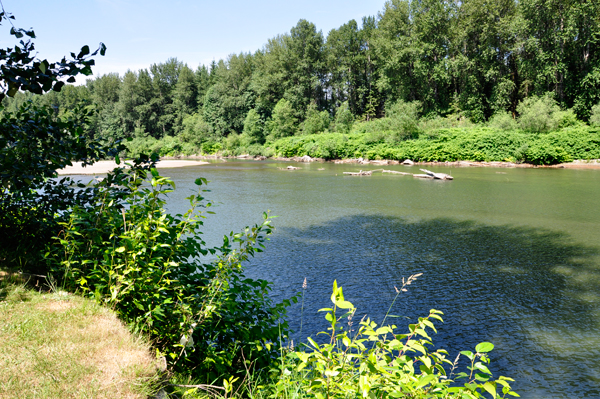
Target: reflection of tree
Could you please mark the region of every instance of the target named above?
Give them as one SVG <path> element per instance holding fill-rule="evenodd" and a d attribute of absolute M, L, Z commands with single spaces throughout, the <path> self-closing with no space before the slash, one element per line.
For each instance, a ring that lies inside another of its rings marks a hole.
<path fill-rule="evenodd" d="M 275 282 L 275 290 L 283 296 L 299 291 L 304 277 L 308 279 L 309 288 L 306 295 L 303 330 L 309 333 L 318 331 L 322 326 L 317 310 L 327 304 L 327 294 L 334 278 L 344 287 L 347 298 L 377 321 L 381 320 L 395 293 L 394 287 L 405 276 L 420 272 L 425 273 L 408 291 L 392 313 L 413 318 L 426 314 L 431 307 L 444 311 L 446 323 L 440 327 L 436 343 L 454 353 L 482 341 L 493 341 L 497 347 L 494 362 L 502 369 L 496 369 L 501 375 L 522 376 L 534 374 L 532 386 L 524 378 L 517 381 L 517 390 L 543 386 L 549 387 L 542 397 L 567 397 L 578 389 L 589 391 L 596 389 L 589 374 L 600 367 L 597 357 L 588 355 L 598 351 L 598 339 L 588 335 L 599 328 L 600 269 L 598 249 L 575 244 L 565 234 L 536 228 L 482 225 L 474 222 L 437 219 L 411 223 L 401 219 L 376 216 L 356 216 L 340 219 L 307 229 L 281 228 L 266 252 L 257 261 L 253 272 Z M 576 375 L 569 375 L 574 387 L 566 388 L 556 381 L 575 371 L 573 364 L 579 364 Z M 290 311 L 292 327 L 298 329 L 300 309 Z"/>

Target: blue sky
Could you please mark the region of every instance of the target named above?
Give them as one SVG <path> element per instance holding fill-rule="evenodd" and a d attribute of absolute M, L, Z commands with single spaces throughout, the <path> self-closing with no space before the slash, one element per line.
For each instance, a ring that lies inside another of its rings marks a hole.
<path fill-rule="evenodd" d="M 314 23 L 326 36 L 329 31 L 353 19 L 360 23 L 363 16 L 375 15 L 383 8 L 384 0 L 327 0 L 283 1 L 267 0 L 245 1 L 222 0 L 210 1 L 174 0 L 168 1 L 138 0 L 2 0 L 5 10 L 15 16 L 14 26 L 24 28 L 33 27 L 38 38 L 35 40 L 38 58 L 56 61 L 71 52 L 77 52 L 85 43 L 95 50 L 100 42 L 104 42 L 108 48 L 106 56 L 96 58 L 95 74 L 114 72 L 122 74 L 128 69 L 135 70 L 176 57 L 194 69 L 199 65 L 223 58 L 232 53 L 253 52 L 263 46 L 269 38 L 287 32 L 301 19 L 306 19 Z M 1 28 L 0 47 L 14 46 L 14 41 L 8 39 L 9 24 L 5 23 Z"/>

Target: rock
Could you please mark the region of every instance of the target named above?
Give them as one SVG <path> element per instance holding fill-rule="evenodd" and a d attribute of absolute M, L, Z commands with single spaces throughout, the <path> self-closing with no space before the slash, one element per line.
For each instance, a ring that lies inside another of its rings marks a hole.
<path fill-rule="evenodd" d="M 310 156 L 306 155 L 302 157 L 299 160 L 299 162 L 312 162 L 313 160 Z"/>
<path fill-rule="evenodd" d="M 408 165 L 411 166 L 415 164 L 412 160 L 408 159 L 407 159 L 401 163 L 404 165 Z"/>

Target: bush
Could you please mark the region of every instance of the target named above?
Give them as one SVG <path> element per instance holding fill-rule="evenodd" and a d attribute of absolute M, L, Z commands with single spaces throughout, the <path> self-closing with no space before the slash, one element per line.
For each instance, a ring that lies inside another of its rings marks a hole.
<path fill-rule="evenodd" d="M 519 396 L 512 391 L 510 384 L 513 379 L 501 376 L 495 379 L 488 367 L 490 360 L 488 354 L 495 346 L 488 342 L 479 343 L 474 351 L 462 351 L 453 363 L 448 357 L 448 352 L 442 349 L 432 351 L 433 344 L 430 331 L 437 332 L 433 322 L 442 320 L 440 311 L 432 310 L 427 317 L 419 318 L 417 323 L 409 325 L 405 333 L 398 332 L 396 325 L 380 326 L 369 319 L 359 321 L 359 329 L 353 335 L 352 320 L 356 313 L 356 308 L 344 298 L 342 288 L 333 283 L 332 308 L 321 309 L 329 325 L 327 332 L 318 333 L 329 336 L 328 342 L 321 344 L 310 338 L 305 348 L 290 352 L 280 359 L 274 378 L 275 382 L 268 386 L 270 397 L 286 398 L 298 393 L 321 399 L 328 398 L 450 398 L 482 398 L 487 394 L 496 397 Z M 461 356 L 468 359 L 467 372 L 454 373 Z M 415 279 L 417 275 L 410 277 L 400 292 Z"/>
<path fill-rule="evenodd" d="M 599 103 L 592 107 L 589 122 L 590 125 L 596 127 L 600 127 L 600 103 Z"/>
<path fill-rule="evenodd" d="M 389 119 L 390 125 L 390 130 L 394 132 L 398 137 L 397 142 L 408 138 L 417 138 L 420 132 L 419 123 L 419 116 L 422 107 L 420 102 L 416 101 L 410 102 L 405 102 L 401 100 L 386 107 L 386 118 Z"/>
<path fill-rule="evenodd" d="M 519 127 L 524 130 L 536 133 L 543 133 L 558 129 L 560 122 L 560 109 L 555 100 L 549 95 L 542 97 L 530 97 L 523 100 L 517 107 L 517 111 L 520 115 L 518 121 Z"/>
<path fill-rule="evenodd" d="M 517 129 L 517 123 L 510 113 L 506 112 L 500 112 L 493 115 L 488 122 L 488 126 L 494 129 L 508 131 Z"/>
<path fill-rule="evenodd" d="M 243 370 L 245 361 L 253 362 L 258 367 L 265 367 L 277 353 L 280 333 L 287 334 L 287 323 L 281 320 L 286 310 L 283 304 L 274 305 L 268 297 L 269 283 L 263 280 L 252 280 L 244 277 L 242 262 L 262 250 L 264 240 L 271 232 L 271 224 L 266 214 L 264 224 L 224 238 L 222 247 L 206 248 L 199 235 L 204 215 L 199 210 L 203 205 L 201 193 L 189 197 L 191 209 L 182 215 L 173 216 L 165 212 L 165 196 L 174 189 L 174 183 L 154 170 L 146 180 L 146 171 L 134 169 L 128 172 L 118 171 L 99 183 L 97 194 L 91 207 L 74 207 L 66 222 L 61 223 L 63 229 L 48 250 L 47 261 L 52 275 L 69 291 L 78 291 L 115 310 L 122 319 L 150 337 L 167 360 L 172 370 L 186 372 L 210 382 L 223 375 L 231 375 Z M 198 262 L 199 255 L 211 255 L 219 257 L 213 263 Z M 114 195 L 114 184 L 126 190 L 122 200 Z M 204 179 L 196 179 L 196 185 L 207 183 Z"/>

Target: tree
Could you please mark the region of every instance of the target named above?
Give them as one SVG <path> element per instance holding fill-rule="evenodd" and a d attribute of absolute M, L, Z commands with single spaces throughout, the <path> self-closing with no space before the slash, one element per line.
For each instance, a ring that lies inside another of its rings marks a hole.
<path fill-rule="evenodd" d="M 297 120 L 294 114 L 291 103 L 285 99 L 281 99 L 274 108 L 271 119 L 267 123 L 267 128 L 269 132 L 268 140 L 273 140 L 284 137 L 292 136 L 295 134 L 297 127 Z"/>
<path fill-rule="evenodd" d="M 251 109 L 246 116 L 244 122 L 244 126 L 243 133 L 249 138 L 251 143 L 256 143 L 263 144 L 265 140 L 264 135 L 265 124 L 258 113 L 255 109 Z"/>
<path fill-rule="evenodd" d="M 70 165 L 72 161 L 81 161 L 88 165 L 98 159 L 115 155 L 122 148 L 103 145 L 99 142 L 86 140 L 81 123 L 83 110 L 72 110 L 71 115 L 57 116 L 52 108 L 38 106 L 29 102 L 22 105 L 16 112 L 3 114 L 0 118 L 0 243 L 0 264 L 32 270 L 41 265 L 39 251 L 55 232 L 56 221 L 68 207 L 75 203 L 84 203 L 90 192 L 79 190 L 74 182 L 67 177 L 59 181 L 48 179 L 56 176 L 56 170 Z M 14 48 L 0 49 L 0 98 L 15 96 L 19 90 L 39 94 L 53 90 L 59 92 L 64 87 L 64 80 L 72 83 L 77 74 L 89 75 L 94 62 L 90 57 L 99 53 L 103 56 L 106 48 L 103 44 L 91 54 L 88 46 L 84 46 L 78 54 L 72 53 L 72 60 L 63 59 L 56 63 L 35 59 L 35 46 L 30 40 L 36 38 L 33 30 L 18 29 L 13 26 L 9 33 L 18 40 L 28 36 L 28 41 L 21 40 Z M 0 14 L 0 23 L 8 21 L 12 24 L 13 16 L 3 10 Z"/>
<path fill-rule="evenodd" d="M 317 104 L 311 103 L 308 108 L 306 114 L 306 118 L 302 124 L 302 134 L 313 134 L 322 133 L 329 127 L 330 121 L 330 116 L 327 111 L 323 111 L 319 112 L 316 107 Z"/>

